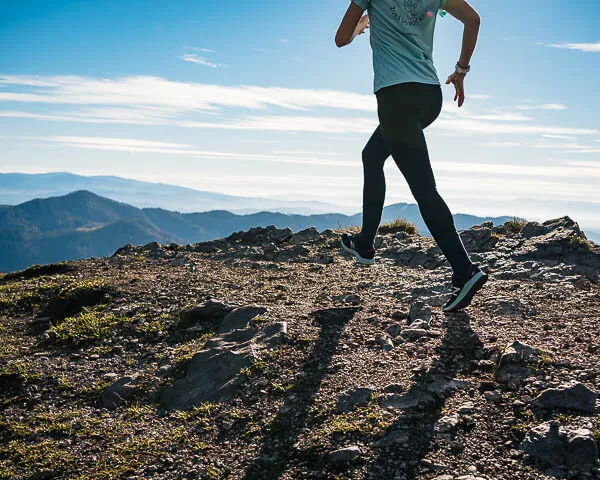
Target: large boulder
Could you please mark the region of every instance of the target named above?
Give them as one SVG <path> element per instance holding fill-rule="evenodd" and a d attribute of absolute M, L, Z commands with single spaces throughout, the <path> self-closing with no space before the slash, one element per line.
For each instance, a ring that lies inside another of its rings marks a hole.
<path fill-rule="evenodd" d="M 549 421 L 530 430 L 520 445 L 520 449 L 527 454 L 554 467 L 566 466 L 571 469 L 580 472 L 586 472 L 593 468 L 598 458 L 598 449 L 596 440 L 592 432 L 586 429 L 561 428 L 557 421 Z"/>

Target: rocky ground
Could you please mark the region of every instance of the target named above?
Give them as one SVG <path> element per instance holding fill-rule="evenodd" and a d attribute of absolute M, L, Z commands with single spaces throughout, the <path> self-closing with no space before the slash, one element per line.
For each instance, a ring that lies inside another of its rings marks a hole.
<path fill-rule="evenodd" d="M 512 222 L 499 226 L 484 224 L 461 233 L 472 258 L 490 274 L 490 280 L 465 313 L 444 315 L 440 308 L 447 296 L 450 270 L 433 241 L 416 235 L 402 223 L 381 228 L 375 266 L 360 266 L 339 248 L 340 231 L 255 229 L 215 241 L 194 245 L 123 247 L 111 257 L 34 268 L 0 277 L 0 479 L 360 479 L 432 480 L 598 478 L 599 392 L 600 247 L 587 241 L 575 222 L 565 217 L 542 224 Z"/>

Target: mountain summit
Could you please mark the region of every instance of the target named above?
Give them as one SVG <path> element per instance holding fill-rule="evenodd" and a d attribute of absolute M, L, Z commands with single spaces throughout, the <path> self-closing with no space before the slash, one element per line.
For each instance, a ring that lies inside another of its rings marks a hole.
<path fill-rule="evenodd" d="M 567 217 L 540 223 L 483 224 L 460 233 L 472 257 L 491 277 L 465 312 L 444 315 L 440 309 L 448 293 L 450 269 L 432 240 L 413 233 L 402 224 L 383 229 L 374 266 L 360 266 L 340 249 L 341 230 L 293 230 L 271 226 L 239 231 L 223 239 L 188 245 L 150 243 L 140 247 L 124 246 L 109 257 L 35 267 L 0 277 L 0 410 L 0 470 L 2 478 L 327 479 L 426 480 L 596 478 L 600 424 L 597 394 L 600 390 L 598 311 L 600 307 L 600 247 L 586 240 L 578 225 Z"/>

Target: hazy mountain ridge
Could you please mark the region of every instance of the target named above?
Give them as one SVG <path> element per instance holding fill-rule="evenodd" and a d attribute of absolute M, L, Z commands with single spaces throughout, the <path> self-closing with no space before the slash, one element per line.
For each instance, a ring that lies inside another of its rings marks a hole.
<path fill-rule="evenodd" d="M 180 213 L 156 208 L 142 209 L 102 197 L 87 191 L 77 191 L 61 197 L 31 200 L 22 204 L 0 210 L 0 271 L 10 271 L 24 268 L 32 264 L 42 264 L 89 257 L 100 257 L 109 255 L 117 248 L 128 243 L 136 245 L 152 242 L 185 244 L 211 240 L 224 237 L 236 231 L 249 229 L 253 227 L 274 225 L 281 228 L 288 227 L 296 231 L 312 227 L 322 230 L 361 224 L 361 214 L 349 215 L 331 213 L 310 215 L 290 214 L 263 211 L 247 215 L 241 215 L 221 210 L 197 213 Z M 397 204 L 385 207 L 382 222 L 401 218 L 414 222 L 421 234 L 428 234 L 416 204 Z M 510 217 L 479 217 L 460 214 L 456 216 L 457 229 L 465 229 L 485 221 L 492 221 L 497 224 L 504 223 Z"/>
<path fill-rule="evenodd" d="M 0 173 L 0 204 L 17 205 L 36 198 L 63 196 L 74 191 L 87 190 L 108 198 L 141 208 L 162 208 L 173 211 L 194 212 L 221 209 L 239 213 L 250 213 L 262 210 L 274 210 L 284 212 L 296 212 L 305 214 L 318 213 L 339 210 L 336 206 L 316 201 L 289 201 L 277 199 L 246 197 L 203 191 L 167 184 L 147 182 L 112 176 L 85 176 L 64 172 L 41 174 Z"/>

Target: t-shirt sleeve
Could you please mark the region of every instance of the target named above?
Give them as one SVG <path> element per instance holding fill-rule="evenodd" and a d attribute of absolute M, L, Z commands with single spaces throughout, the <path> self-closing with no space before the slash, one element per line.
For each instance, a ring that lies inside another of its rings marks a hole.
<path fill-rule="evenodd" d="M 369 5 L 371 0 L 353 0 L 353 3 L 360 7 L 363 11 L 368 9 Z M 446 0 L 441 0 L 445 3 Z"/>

